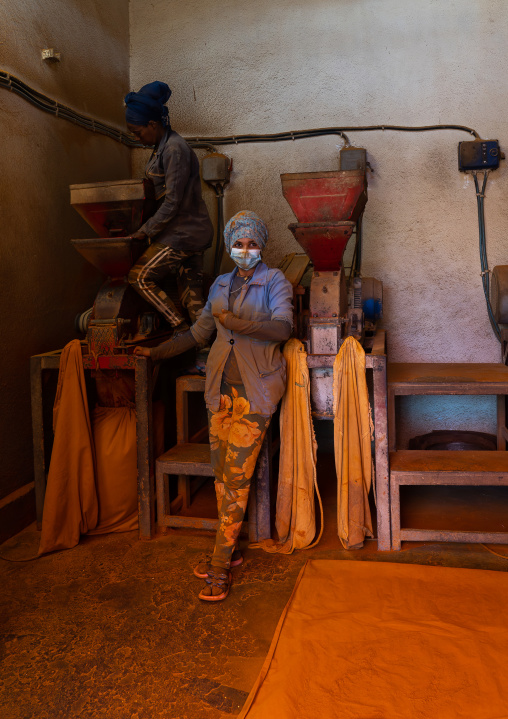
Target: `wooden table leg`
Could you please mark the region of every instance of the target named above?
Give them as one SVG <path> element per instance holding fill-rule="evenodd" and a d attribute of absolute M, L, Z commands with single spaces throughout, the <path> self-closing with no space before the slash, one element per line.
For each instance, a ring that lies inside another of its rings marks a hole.
<path fill-rule="evenodd" d="M 387 401 L 388 423 L 388 435 L 389 451 L 396 451 L 397 442 L 396 431 L 396 408 L 395 404 L 396 400 L 395 391 L 391 388 L 387 388 Z"/>
<path fill-rule="evenodd" d="M 33 356 L 30 360 L 31 391 L 32 424 L 33 438 L 34 472 L 36 515 L 37 526 L 39 530 L 42 528 L 42 519 L 44 502 L 46 487 L 46 468 L 45 463 L 44 428 L 43 400 L 42 387 L 42 362 L 40 356 Z"/>
<path fill-rule="evenodd" d="M 506 449 L 506 395 L 497 395 L 497 451 L 505 451 Z"/>
<path fill-rule="evenodd" d="M 375 437 L 375 464 L 377 521 L 378 551 L 387 551 L 391 549 L 390 500 L 389 477 L 388 438 L 387 413 L 387 389 L 386 366 L 386 356 L 379 356 L 374 359 L 373 373 L 374 415 Z"/>
<path fill-rule="evenodd" d="M 393 480 L 390 484 L 391 502 L 391 514 L 392 540 L 392 549 L 399 552 L 401 548 L 401 539 L 400 535 L 401 531 L 400 506 L 400 486 L 397 480 Z"/>
<path fill-rule="evenodd" d="M 136 357 L 135 378 L 135 393 L 136 415 L 138 484 L 139 532 L 139 539 L 150 539 L 154 536 L 155 530 L 154 464 L 153 459 L 152 422 L 152 368 L 151 361 L 144 357 Z"/>

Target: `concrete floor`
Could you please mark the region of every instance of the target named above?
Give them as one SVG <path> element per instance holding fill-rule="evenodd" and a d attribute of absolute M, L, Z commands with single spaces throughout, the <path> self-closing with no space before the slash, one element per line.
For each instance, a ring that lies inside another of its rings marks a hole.
<path fill-rule="evenodd" d="M 282 610 L 291 593 L 299 570 L 308 558 L 401 562 L 508 571 L 508 562 L 478 545 L 406 544 L 400 553 L 377 553 L 375 541 L 368 541 L 362 551 L 344 551 L 336 535 L 333 475 L 330 460 L 321 458 L 320 475 L 332 478 L 328 488 L 324 487 L 325 533 L 317 548 L 284 557 L 246 548 L 244 565 L 234 570 L 233 586 L 226 602 L 209 605 L 196 597 L 203 583 L 192 575 L 192 568 L 213 543 L 210 533 L 174 530 L 149 542 L 139 542 L 135 532 L 84 538 L 78 547 L 33 561 L 17 563 L 0 560 L 0 716 L 4 719 L 61 719 L 73 717 L 120 719 L 220 719 L 238 714 L 261 667 Z M 0 546 L 1 555 L 14 560 L 34 555 L 38 545 L 38 533 L 33 526 Z M 508 546 L 493 549 L 508 556 Z"/>

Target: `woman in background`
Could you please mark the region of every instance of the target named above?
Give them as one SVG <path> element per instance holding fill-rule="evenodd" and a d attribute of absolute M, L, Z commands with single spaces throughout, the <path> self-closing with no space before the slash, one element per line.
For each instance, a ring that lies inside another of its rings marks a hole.
<path fill-rule="evenodd" d="M 155 147 L 145 169 L 146 177 L 153 182 L 158 209 L 132 237 L 149 240 L 150 244 L 131 269 L 128 279 L 134 289 L 159 311 L 176 330 L 185 331 L 189 325 L 160 285 L 161 281 L 172 271 L 178 270 L 182 305 L 186 308 L 192 323 L 196 320 L 204 304 L 202 291 L 204 250 L 210 246 L 213 238 L 213 227 L 201 194 L 201 184 L 198 158 L 183 138 L 171 128 L 168 109 L 165 105 L 172 92 L 166 83 L 154 82 L 142 87 L 139 92 L 130 92 L 125 98 L 127 128 L 142 144 Z"/>
<path fill-rule="evenodd" d="M 190 330 L 153 349 L 137 347 L 134 352 L 158 361 L 172 357 L 200 344 L 206 344 L 216 329 L 218 334 L 211 348 L 206 367 L 205 399 L 208 411 L 211 460 L 214 472 L 219 521 L 213 555 L 195 568 L 194 574 L 205 580 L 205 586 L 199 594 L 200 599 L 207 601 L 221 601 L 228 595 L 231 579 L 230 567 L 240 564 L 243 560 L 239 551 L 235 549 L 246 510 L 251 480 L 262 443 L 271 418 L 284 392 L 286 375 L 280 344 L 290 337 L 293 322 L 292 287 L 280 270 L 268 268 L 260 259 L 268 237 L 266 225 L 254 212 L 242 211 L 231 218 L 224 231 L 225 248 L 237 266 L 233 272 L 219 276 L 211 287 L 207 303 L 199 318 Z"/>

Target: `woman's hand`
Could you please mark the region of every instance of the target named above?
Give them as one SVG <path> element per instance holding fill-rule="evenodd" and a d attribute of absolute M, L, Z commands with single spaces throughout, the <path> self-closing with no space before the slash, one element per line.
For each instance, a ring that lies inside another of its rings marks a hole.
<path fill-rule="evenodd" d="M 137 345 L 134 349 L 133 354 L 139 356 L 150 357 L 151 355 L 150 348 L 142 347 Z"/>
<path fill-rule="evenodd" d="M 147 238 L 147 235 L 143 232 L 140 230 L 139 230 L 129 236 L 133 239 L 140 239 L 142 240 Z"/>
<path fill-rule="evenodd" d="M 236 316 L 232 312 L 228 310 L 222 309 L 220 313 L 213 313 L 213 316 L 217 318 L 220 323 L 227 328 L 227 318 Z"/>

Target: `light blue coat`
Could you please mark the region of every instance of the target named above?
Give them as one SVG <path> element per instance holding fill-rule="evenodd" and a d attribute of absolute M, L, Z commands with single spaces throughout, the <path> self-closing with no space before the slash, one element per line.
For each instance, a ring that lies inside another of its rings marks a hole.
<path fill-rule="evenodd" d="M 258 340 L 225 328 L 213 315 L 229 308 L 229 294 L 232 281 L 237 271 L 236 267 L 233 272 L 219 276 L 211 287 L 206 305 L 197 321 L 191 328 L 192 335 L 197 342 L 206 344 L 216 328 L 217 337 L 211 348 L 206 368 L 205 400 L 208 408 L 215 412 L 219 410 L 220 400 L 220 388 L 224 367 L 230 352 L 234 350 L 252 413 L 269 416 L 274 412 L 284 392 L 286 377 L 285 361 L 280 350 L 280 342 Z M 239 318 L 253 321 L 284 320 L 293 325 L 293 288 L 280 270 L 270 269 L 262 262 L 257 265 L 251 280 L 239 292 L 233 307 L 233 313 Z"/>

